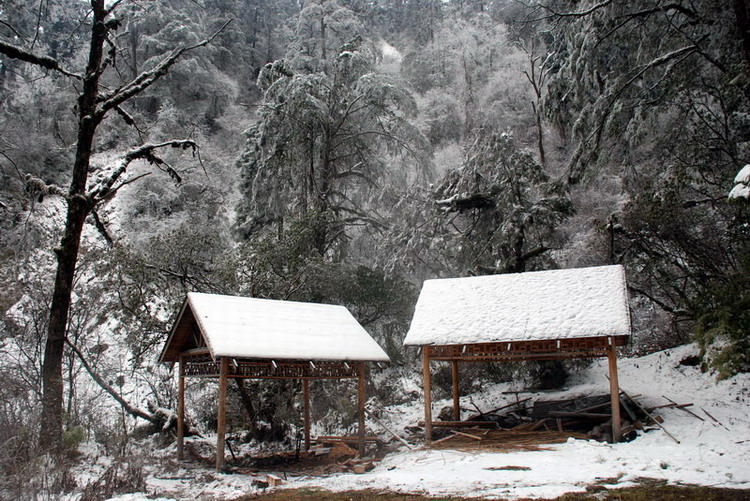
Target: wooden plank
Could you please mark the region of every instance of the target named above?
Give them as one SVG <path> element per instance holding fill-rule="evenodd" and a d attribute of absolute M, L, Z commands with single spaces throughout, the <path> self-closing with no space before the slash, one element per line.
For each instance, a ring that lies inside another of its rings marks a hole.
<path fill-rule="evenodd" d="M 685 407 L 694 405 L 692 403 L 690 404 L 684 404 L 680 406 L 676 404 L 676 402 L 667 397 L 663 395 L 662 394 L 663 398 L 664 398 L 672 403 L 677 405 L 678 408 L 679 408 L 693 416 L 702 421 L 706 421 L 702 417 L 685 408 Z"/>
<path fill-rule="evenodd" d="M 220 361 L 220 371 L 219 386 L 218 405 L 217 428 L 216 464 L 216 470 L 219 471 L 223 468 L 224 459 L 226 426 L 226 408 L 227 386 L 227 376 L 229 359 L 223 356 Z"/>
<path fill-rule="evenodd" d="M 432 442 L 431 445 L 436 445 L 449 440 L 456 437 L 457 433 L 454 432 L 449 435 L 445 437 L 439 439 Z"/>
<path fill-rule="evenodd" d="M 531 400 L 533 398 L 529 397 L 522 400 L 518 400 L 509 404 L 504 405 L 487 411 L 479 411 L 478 417 L 496 413 L 504 409 L 516 406 Z M 503 393 L 508 393 L 507 391 Z M 513 393 L 515 392 L 510 392 Z"/>
<path fill-rule="evenodd" d="M 451 428 L 471 427 L 488 428 L 497 428 L 497 423 L 490 421 L 433 421 L 430 427 Z M 419 421 L 418 425 L 426 428 L 424 421 Z"/>
<path fill-rule="evenodd" d="M 310 450 L 310 430 L 311 426 L 310 409 L 310 401 L 309 380 L 304 378 L 302 382 L 303 390 L 303 403 L 304 425 L 304 444 L 305 450 Z"/>
<path fill-rule="evenodd" d="M 617 443 L 621 441 L 621 424 L 620 401 L 619 397 L 620 393 L 617 368 L 617 358 L 616 343 L 614 339 L 610 338 L 611 343 L 609 347 L 608 358 L 608 364 L 610 383 L 611 409 L 612 411 L 612 434 L 613 442 Z"/>
<path fill-rule="evenodd" d="M 359 457 L 364 457 L 366 444 L 365 439 L 365 407 L 366 393 L 365 382 L 365 363 L 360 361 L 357 365 L 358 375 L 358 449 Z"/>
<path fill-rule="evenodd" d="M 659 427 L 672 439 L 679 444 L 680 442 L 677 438 L 672 435 L 660 422 L 639 403 L 628 395 L 625 391 L 621 389 L 622 394 L 644 413 Z"/>
<path fill-rule="evenodd" d="M 178 394 L 178 404 L 177 427 L 177 456 L 178 460 L 184 460 L 184 446 L 185 424 L 185 363 L 184 356 L 180 354 L 179 359 Z"/>
<path fill-rule="evenodd" d="M 187 350 L 180 352 L 180 356 L 184 356 L 188 357 L 192 356 L 209 355 L 210 351 L 208 347 L 201 347 L 199 348 L 195 348 Z"/>
<path fill-rule="evenodd" d="M 388 427 L 384 424 L 375 416 L 370 412 L 365 409 L 365 411 L 370 417 L 372 419 L 379 425 L 404 445 L 411 450 L 412 446 Z"/>
<path fill-rule="evenodd" d="M 325 442 L 335 442 L 354 443 L 358 443 L 359 439 L 359 435 L 355 436 L 321 436 L 315 437 L 314 441 L 322 443 Z M 379 442 L 379 438 L 376 436 L 366 436 L 364 441 L 371 443 Z"/>
<path fill-rule="evenodd" d="M 453 419 L 456 421 L 460 421 L 460 405 L 459 382 L 459 376 L 458 361 L 454 359 L 451 363 L 451 367 L 453 402 Z"/>
<path fill-rule="evenodd" d="M 425 441 L 428 445 L 432 440 L 432 428 L 433 424 L 432 419 L 432 414 L 431 385 L 430 362 L 430 346 L 425 346 L 422 348 L 423 364 L 424 403 L 424 408 L 425 418 L 424 422 L 425 432 Z"/>
<path fill-rule="evenodd" d="M 585 412 L 563 411 L 549 411 L 548 414 L 549 416 L 558 418 L 569 417 L 576 417 L 594 419 L 608 419 L 612 417 L 612 415 L 608 413 L 589 413 Z"/>
<path fill-rule="evenodd" d="M 535 423 L 530 427 L 529 426 L 529 431 L 534 431 L 541 427 L 546 426 L 546 424 L 547 418 L 545 418 L 540 420 Z"/>
<path fill-rule="evenodd" d="M 451 433 L 469 438 L 479 441 L 481 441 L 482 437 L 463 432 L 455 430 L 451 430 Z"/>

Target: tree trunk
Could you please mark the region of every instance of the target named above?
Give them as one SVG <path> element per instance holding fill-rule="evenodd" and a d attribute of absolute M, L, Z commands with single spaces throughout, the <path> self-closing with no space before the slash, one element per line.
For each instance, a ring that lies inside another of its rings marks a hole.
<path fill-rule="evenodd" d="M 91 209 L 85 191 L 94 136 L 98 124 L 96 114 L 100 68 L 106 36 L 104 0 L 91 0 L 93 10 L 92 35 L 86 74 L 79 102 L 79 118 L 76 155 L 68 198 L 68 207 L 65 228 L 60 247 L 55 249 L 58 264 L 54 285 L 42 372 L 43 391 L 40 436 L 40 444 L 50 449 L 59 449 L 62 438 L 63 393 L 62 362 L 75 272 L 84 222 Z"/>

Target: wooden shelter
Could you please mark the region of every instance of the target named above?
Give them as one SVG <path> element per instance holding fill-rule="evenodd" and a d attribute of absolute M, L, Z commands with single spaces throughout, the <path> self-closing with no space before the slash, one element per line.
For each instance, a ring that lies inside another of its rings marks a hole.
<path fill-rule="evenodd" d="M 389 357 L 344 306 L 272 300 L 190 292 L 187 297 L 160 356 L 160 362 L 179 363 L 179 391 L 177 440 L 178 458 L 183 458 L 186 377 L 219 378 L 216 469 L 223 467 L 225 442 L 227 380 L 234 378 L 275 379 L 301 379 L 303 386 L 305 448 L 310 447 L 310 415 L 309 380 L 353 378 L 358 379 L 358 394 L 359 454 L 364 454 L 365 436 L 364 414 L 365 392 L 365 362 L 390 362 Z"/>
<path fill-rule="evenodd" d="M 627 344 L 631 333 L 630 317 L 624 267 L 610 266 L 424 281 L 410 329 L 404 341 L 405 346 L 421 347 L 423 362 L 426 442 L 432 441 L 431 361 L 450 361 L 453 387 L 453 419 L 460 420 L 459 393 L 459 364 L 463 362 L 553 360 L 606 357 L 609 362 L 613 441 L 621 439 L 619 387 L 617 373 L 617 347 Z"/>

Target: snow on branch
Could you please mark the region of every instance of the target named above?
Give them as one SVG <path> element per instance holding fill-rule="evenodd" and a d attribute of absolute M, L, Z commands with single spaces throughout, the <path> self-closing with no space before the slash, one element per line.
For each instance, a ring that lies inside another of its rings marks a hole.
<path fill-rule="evenodd" d="M 195 155 L 198 150 L 198 145 L 192 140 L 174 140 L 156 144 L 146 144 L 130 151 L 123 157 L 108 177 L 94 186 L 89 193 L 88 196 L 92 203 L 94 205 L 114 194 L 118 189 L 127 183 L 123 183 L 113 190 L 114 185 L 126 171 L 131 162 L 141 159 L 145 160 L 168 173 L 176 182 L 180 182 L 181 178 L 177 172 L 162 159 L 155 154 L 156 150 L 167 147 L 178 148 L 184 150 L 191 149 Z"/>
<path fill-rule="evenodd" d="M 222 27 L 209 37 L 193 45 L 176 48 L 169 55 L 153 68 L 143 72 L 130 82 L 122 87 L 111 93 L 100 98 L 101 104 L 97 113 L 101 117 L 110 110 L 117 107 L 124 102 L 145 90 L 160 78 L 167 74 L 168 70 L 174 65 L 183 54 L 197 48 L 205 46 L 211 42 L 232 21 L 230 18 Z"/>
<path fill-rule="evenodd" d="M 0 53 L 5 55 L 12 59 L 16 59 L 36 65 L 46 69 L 57 71 L 67 76 L 81 80 L 81 76 L 65 69 L 56 59 L 46 56 L 37 55 L 18 46 L 0 40 Z"/>
<path fill-rule="evenodd" d="M 590 15 L 598 10 L 611 4 L 613 0 L 606 0 L 592 6 L 589 8 L 581 11 L 559 12 L 547 5 L 540 3 L 536 5 L 530 3 L 518 2 L 528 8 L 539 8 L 550 13 L 549 15 L 535 21 L 553 18 L 566 18 L 564 17 L 577 18 L 584 17 Z"/>

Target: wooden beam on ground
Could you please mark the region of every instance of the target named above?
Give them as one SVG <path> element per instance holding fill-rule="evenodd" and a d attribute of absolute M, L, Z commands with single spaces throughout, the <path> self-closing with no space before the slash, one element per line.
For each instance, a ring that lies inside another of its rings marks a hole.
<path fill-rule="evenodd" d="M 431 384 L 430 361 L 430 346 L 426 345 L 422 347 L 423 365 L 424 404 L 425 422 L 425 442 L 428 446 L 432 440 L 432 415 Z"/>
<path fill-rule="evenodd" d="M 468 428 L 472 427 L 485 428 L 496 428 L 498 424 L 493 421 L 433 421 L 430 427 L 449 428 Z M 419 421 L 417 425 L 427 427 L 425 421 Z"/>
<path fill-rule="evenodd" d="M 219 471 L 223 468 L 224 459 L 226 426 L 226 411 L 227 389 L 227 381 L 228 365 L 229 359 L 226 357 L 221 357 L 220 362 L 219 392 L 218 399 L 217 434 L 216 459 L 216 470 Z"/>
<path fill-rule="evenodd" d="M 451 430 L 451 434 L 458 435 L 473 439 L 478 441 L 482 441 L 482 437 L 475 435 L 455 430 Z"/>
<path fill-rule="evenodd" d="M 358 373 L 358 452 L 360 457 L 364 457 L 365 453 L 365 403 L 366 396 L 365 391 L 365 362 L 359 362 L 357 367 Z"/>
<path fill-rule="evenodd" d="M 458 361 L 454 359 L 451 363 L 451 367 L 453 402 L 453 416 L 452 416 L 455 421 L 460 421 L 460 407 L 459 376 Z"/>
<path fill-rule="evenodd" d="M 616 343 L 614 339 L 610 337 L 610 343 L 608 353 L 608 361 L 611 399 L 612 421 L 612 438 L 614 443 L 621 442 L 621 424 L 620 401 L 619 397 L 620 393 L 617 368 L 617 358 Z"/>
<path fill-rule="evenodd" d="M 179 355 L 178 386 L 178 401 L 177 424 L 177 456 L 178 460 L 184 460 L 184 446 L 185 424 L 185 364 L 184 355 Z"/>
<path fill-rule="evenodd" d="M 341 442 L 345 443 L 358 444 L 359 440 L 359 435 L 353 436 L 340 436 L 324 435 L 315 437 L 314 441 L 317 443 L 322 443 Z M 366 436 L 364 440 L 368 443 L 377 443 L 380 439 L 376 436 Z"/>
<path fill-rule="evenodd" d="M 395 438 L 408 448 L 411 450 L 412 446 L 397 434 L 384 424 L 375 416 L 370 412 L 365 409 L 365 411 L 370 417 L 372 419 L 378 424 Z"/>
<path fill-rule="evenodd" d="M 306 451 L 310 449 L 310 429 L 311 425 L 310 414 L 310 404 L 309 383 L 309 379 L 302 379 L 303 392 L 304 426 L 304 446 Z"/>

